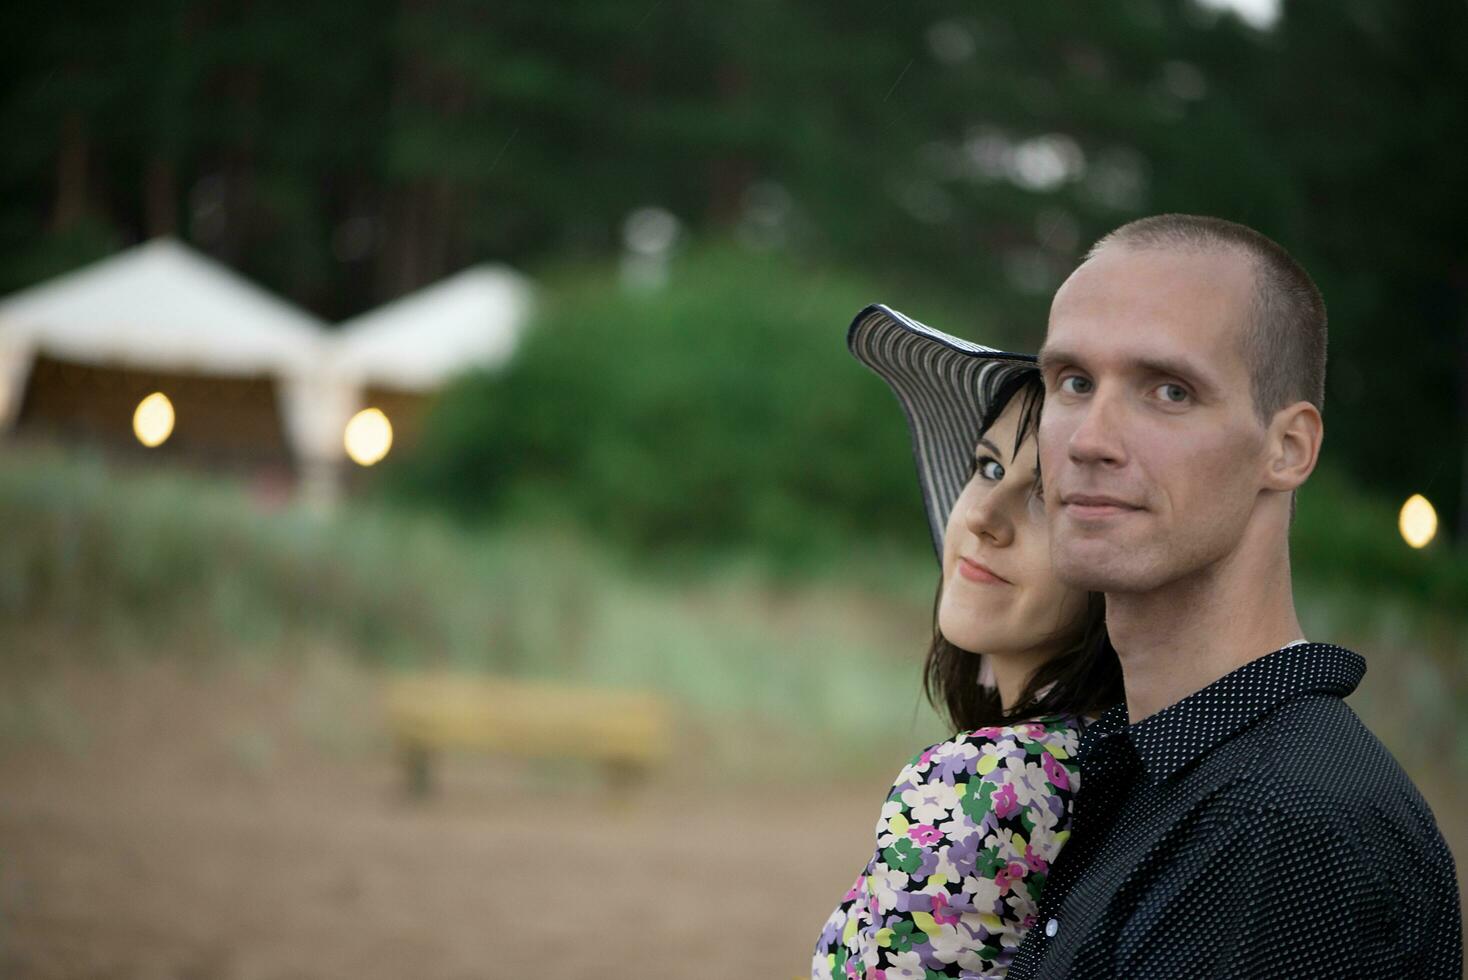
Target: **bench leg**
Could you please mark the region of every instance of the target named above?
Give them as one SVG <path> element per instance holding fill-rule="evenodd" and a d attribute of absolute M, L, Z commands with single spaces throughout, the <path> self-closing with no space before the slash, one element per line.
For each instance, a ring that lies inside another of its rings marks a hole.
<path fill-rule="evenodd" d="M 410 799 L 421 800 L 428 798 L 432 794 L 431 763 L 431 752 L 421 744 L 405 743 L 399 746 L 400 758 L 404 768 L 406 792 Z"/>
<path fill-rule="evenodd" d="M 620 795 L 629 793 L 641 787 L 648 775 L 647 766 L 640 762 L 627 759 L 616 759 L 605 762 L 605 768 L 608 778 L 608 784 L 613 792 Z"/>

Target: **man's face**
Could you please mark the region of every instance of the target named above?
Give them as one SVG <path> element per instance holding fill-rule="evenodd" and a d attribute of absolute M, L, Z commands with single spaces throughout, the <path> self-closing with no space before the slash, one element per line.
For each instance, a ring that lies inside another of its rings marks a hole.
<path fill-rule="evenodd" d="M 1051 528 L 1051 552 L 1057 577 L 1075 587 L 1115 593 L 1148 592 L 1211 567 L 1238 549 L 1260 493 L 1266 430 L 1255 415 L 1242 342 L 1254 293 L 1250 261 L 1232 250 L 1190 253 L 1111 246 L 1078 268 L 1055 295 L 1041 360 L 1047 391 L 1040 429 L 1040 456 Z"/>

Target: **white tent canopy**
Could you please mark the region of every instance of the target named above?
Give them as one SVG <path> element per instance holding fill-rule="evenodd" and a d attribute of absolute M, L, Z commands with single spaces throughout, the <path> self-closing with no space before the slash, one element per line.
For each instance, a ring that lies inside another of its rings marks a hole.
<path fill-rule="evenodd" d="M 172 239 L 159 238 L 0 300 L 0 331 L 10 347 L 24 347 L 75 362 L 101 366 L 130 367 L 233 376 L 290 373 L 308 370 L 320 359 L 324 322 L 259 288 L 232 271 Z"/>
<path fill-rule="evenodd" d="M 279 381 L 280 402 L 290 444 L 299 457 L 330 458 L 340 455 L 338 431 L 329 438 L 316 377 L 325 358 L 324 322 L 261 289 L 227 268 L 169 238 L 159 238 L 0 300 L 0 429 L 14 422 L 34 357 L 40 354 L 92 366 L 170 371 L 219 376 L 269 376 Z"/>
<path fill-rule="evenodd" d="M 232 377 L 273 377 L 289 444 L 296 457 L 317 473 L 344 458 L 343 427 L 362 405 L 366 386 L 374 385 L 414 392 L 434 391 L 456 372 L 500 364 L 510 356 L 531 304 L 532 288 L 527 278 L 503 266 L 474 267 L 342 324 L 337 330 L 173 239 L 159 238 L 0 300 L 0 432 L 14 423 L 35 357 L 40 354 L 94 366 Z"/>
<path fill-rule="evenodd" d="M 419 392 L 437 389 L 453 375 L 474 367 L 494 367 L 509 358 L 532 304 L 532 288 L 525 276 L 503 266 L 484 265 L 470 268 L 342 324 L 331 348 L 331 372 L 345 381 Z"/>

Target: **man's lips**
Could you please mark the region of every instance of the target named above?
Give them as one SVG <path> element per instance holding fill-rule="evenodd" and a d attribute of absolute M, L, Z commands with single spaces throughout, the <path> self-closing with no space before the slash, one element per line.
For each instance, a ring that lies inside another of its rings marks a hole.
<path fill-rule="evenodd" d="M 977 561 L 966 557 L 960 556 L 957 569 L 959 574 L 970 581 L 985 584 L 1012 584 L 1006 579 L 998 575 L 986 566 Z"/>
<path fill-rule="evenodd" d="M 1138 506 L 1111 496 L 1095 494 L 1068 494 L 1061 497 L 1062 508 L 1071 516 L 1078 518 L 1089 518 L 1093 519 L 1110 517 L 1141 510 Z"/>

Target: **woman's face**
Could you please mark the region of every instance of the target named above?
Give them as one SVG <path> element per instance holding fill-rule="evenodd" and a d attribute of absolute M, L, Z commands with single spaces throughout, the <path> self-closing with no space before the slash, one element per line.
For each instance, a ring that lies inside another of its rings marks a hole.
<path fill-rule="evenodd" d="M 946 639 L 960 649 L 1002 657 L 1022 657 L 1040 662 L 1061 651 L 1076 637 L 1086 606 L 1086 592 L 1062 585 L 1052 572 L 1043 500 L 1039 494 L 1037 445 L 1032 431 L 1012 455 L 1023 398 L 1016 394 L 976 447 L 977 469 L 952 510 L 945 532 L 942 591 L 937 625 Z"/>

